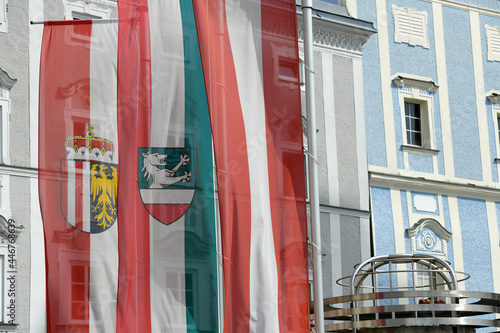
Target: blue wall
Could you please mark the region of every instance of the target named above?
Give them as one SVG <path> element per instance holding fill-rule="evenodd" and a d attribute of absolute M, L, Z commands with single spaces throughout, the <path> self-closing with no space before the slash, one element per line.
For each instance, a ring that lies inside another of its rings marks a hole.
<path fill-rule="evenodd" d="M 364 94 L 367 151 L 368 165 L 387 166 L 387 161 L 382 101 L 380 71 L 380 65 L 378 43 L 378 34 L 371 36 L 363 47 Z M 358 14 L 359 18 L 374 23 L 376 28 L 377 20 L 375 1 L 364 1 L 362 6 L 358 0 Z"/>
<path fill-rule="evenodd" d="M 387 255 L 396 253 L 394 234 L 394 228 L 392 210 L 392 206 L 390 190 L 386 188 L 376 187 L 371 187 L 372 201 L 372 213 L 375 232 L 376 255 Z"/>
<path fill-rule="evenodd" d="M 444 6 L 443 11 L 445 42 L 445 52 L 446 56 L 449 92 L 450 118 L 452 134 L 455 173 L 455 177 L 477 180 L 482 180 L 482 171 L 479 140 L 479 136 L 475 89 L 471 40 L 470 19 L 469 12 Z"/>
<path fill-rule="evenodd" d="M 408 209 L 407 191 L 403 190 L 400 191 L 401 199 L 401 206 L 403 219 L 403 223 L 405 230 L 410 228 L 409 215 Z M 406 253 L 412 253 L 411 244 L 411 240 L 406 232 L 405 233 L 405 247 Z"/>
<path fill-rule="evenodd" d="M 444 195 L 443 194 L 442 199 L 443 213 L 446 231 L 447 230 L 452 232 L 450 214 L 448 200 L 448 196 Z M 455 266 L 454 261 L 453 242 L 453 238 L 450 238 L 450 239 L 447 244 L 447 258 L 448 260 L 451 264 L 454 269 Z"/>
<path fill-rule="evenodd" d="M 462 237 L 462 246 L 464 257 L 464 271 L 472 276 L 465 282 L 467 290 L 488 291 L 493 291 L 492 269 L 491 262 L 491 251 L 485 201 L 459 197 L 457 198 Z"/>

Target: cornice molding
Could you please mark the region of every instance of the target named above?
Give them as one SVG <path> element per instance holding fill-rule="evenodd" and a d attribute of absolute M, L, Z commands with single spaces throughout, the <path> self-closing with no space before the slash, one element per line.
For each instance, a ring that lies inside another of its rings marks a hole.
<path fill-rule="evenodd" d="M 0 175 L 4 175 L 21 177 L 32 178 L 38 178 L 38 169 L 34 168 L 24 167 L 20 167 L 4 165 L 0 165 Z"/>
<path fill-rule="evenodd" d="M 498 10 L 480 7 L 474 5 L 466 4 L 452 0 L 424 0 L 424 1 L 434 3 L 441 4 L 441 5 L 460 9 L 464 10 L 477 12 L 481 14 L 487 15 L 489 16 L 500 17 L 500 11 Z"/>
<path fill-rule="evenodd" d="M 366 42 L 366 39 L 361 37 L 356 37 L 352 35 L 338 33 L 321 28 L 313 29 L 313 42 L 315 45 L 348 51 L 359 53 L 361 53 L 363 44 Z M 304 35 L 303 28 L 300 24 L 298 27 L 298 38 L 300 42 L 304 42 Z"/>
<path fill-rule="evenodd" d="M 462 183 L 440 180 L 428 179 L 421 177 L 414 177 L 398 175 L 391 175 L 370 171 L 369 178 L 370 186 L 400 189 L 404 189 L 412 191 L 419 191 L 427 193 L 432 193 L 441 194 L 458 197 L 466 197 L 491 201 L 499 201 L 500 195 L 500 188 L 489 187 L 468 183 Z"/>

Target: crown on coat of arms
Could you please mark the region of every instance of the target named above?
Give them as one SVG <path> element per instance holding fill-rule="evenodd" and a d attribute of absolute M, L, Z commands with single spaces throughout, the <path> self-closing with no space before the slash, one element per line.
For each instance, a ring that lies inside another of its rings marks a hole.
<path fill-rule="evenodd" d="M 87 131 L 85 137 L 81 136 L 72 136 L 67 138 L 65 144 L 66 150 L 72 150 L 76 153 L 78 153 L 82 147 L 86 148 L 88 151 L 88 153 L 91 153 L 93 149 L 97 148 L 103 156 L 107 152 L 113 152 L 114 148 L 113 143 L 107 139 L 94 136 L 94 132 L 93 131 L 94 127 L 89 124 L 87 127 Z"/>

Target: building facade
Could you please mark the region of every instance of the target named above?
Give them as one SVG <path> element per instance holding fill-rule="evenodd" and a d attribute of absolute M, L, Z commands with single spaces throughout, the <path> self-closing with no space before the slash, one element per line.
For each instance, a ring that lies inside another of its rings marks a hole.
<path fill-rule="evenodd" d="M 499 128 L 500 106 L 499 102 L 500 54 L 500 2 L 493 0 L 473 1 L 459 0 L 385 0 L 363 1 L 354 1 L 354 16 L 374 23 L 378 32 L 364 45 L 364 92 L 368 165 L 374 255 L 423 253 L 435 255 L 450 262 L 454 270 L 469 273 L 471 278 L 459 283 L 459 289 L 500 292 L 500 254 L 499 233 L 500 225 Z M 397 284 L 404 286 L 410 277 L 405 273 L 398 275 Z"/>
<path fill-rule="evenodd" d="M 362 46 L 375 31 L 371 22 L 352 18 L 344 1 L 313 1 L 313 43 L 317 139 L 317 152 L 320 204 L 321 242 L 324 298 L 343 294 L 344 290 L 335 282 L 340 278 L 351 275 L 355 264 L 371 257 L 369 198 L 366 152 L 363 87 L 363 57 Z M 297 0 L 298 11 L 300 56 L 303 60 L 303 42 L 302 19 L 300 6 L 301 1 Z M 301 99 L 305 107 L 305 91 Z M 307 153 L 307 138 L 303 142 Z M 302 72 L 307 70 L 302 64 Z M 306 159 L 310 157 L 305 153 Z"/>

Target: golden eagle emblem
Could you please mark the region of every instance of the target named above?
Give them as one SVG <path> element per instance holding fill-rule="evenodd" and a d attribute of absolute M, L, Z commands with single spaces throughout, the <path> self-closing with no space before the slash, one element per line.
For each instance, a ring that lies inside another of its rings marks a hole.
<path fill-rule="evenodd" d="M 91 167 L 91 186 L 92 208 L 92 213 L 94 216 L 93 220 L 97 221 L 97 226 L 101 227 L 104 231 L 112 225 L 116 218 L 116 207 L 117 185 L 117 169 L 115 166 L 111 166 L 104 164 L 93 164 Z"/>

